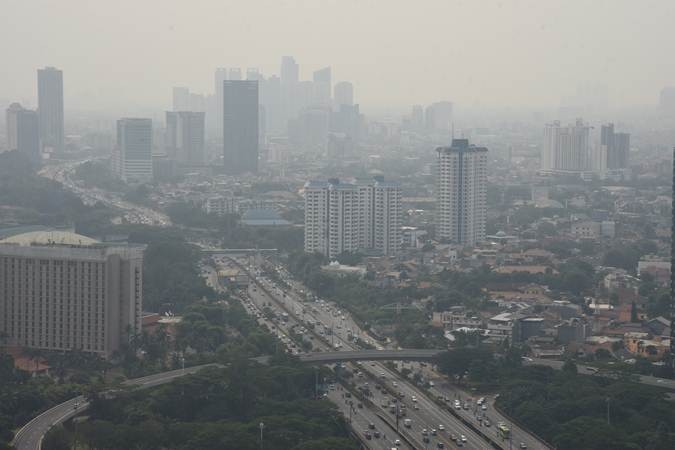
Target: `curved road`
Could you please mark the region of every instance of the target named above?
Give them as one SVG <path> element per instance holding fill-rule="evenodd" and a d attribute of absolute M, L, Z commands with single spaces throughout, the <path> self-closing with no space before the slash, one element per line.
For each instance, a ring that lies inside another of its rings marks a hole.
<path fill-rule="evenodd" d="M 42 441 L 47 432 L 54 426 L 62 423 L 86 409 L 89 405 L 83 396 L 78 397 L 68 400 L 40 414 L 19 430 L 14 438 L 13 445 L 16 450 L 40 450 Z M 128 380 L 122 384 L 142 388 L 147 388 L 170 382 L 175 379 L 185 375 L 195 373 L 204 368 L 219 365 L 213 364 L 204 365 L 164 372 L 140 378 Z"/>

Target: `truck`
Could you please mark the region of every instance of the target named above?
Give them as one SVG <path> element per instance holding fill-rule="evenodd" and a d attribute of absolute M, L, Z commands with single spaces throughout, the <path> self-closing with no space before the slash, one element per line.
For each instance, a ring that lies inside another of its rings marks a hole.
<path fill-rule="evenodd" d="M 405 419 L 404 422 L 404 426 L 407 428 L 411 428 L 412 421 L 410 420 L 412 419 Z"/>

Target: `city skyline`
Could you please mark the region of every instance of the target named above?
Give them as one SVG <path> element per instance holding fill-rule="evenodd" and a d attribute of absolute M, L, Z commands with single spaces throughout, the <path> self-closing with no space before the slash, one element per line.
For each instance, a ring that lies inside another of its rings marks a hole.
<path fill-rule="evenodd" d="M 277 73 L 280 56 L 293 55 L 299 65 L 300 78 L 309 78 L 312 72 L 328 65 L 333 66 L 333 80 L 351 79 L 362 94 L 362 104 L 372 107 L 398 107 L 450 98 L 464 105 L 513 106 L 559 105 L 571 101 L 584 86 L 603 85 L 610 105 L 656 104 L 661 87 L 675 84 L 675 64 L 667 58 L 657 58 L 675 50 L 668 22 L 675 8 L 671 1 L 652 2 L 648 11 L 632 1 L 611 2 L 613 23 L 601 26 L 606 9 L 603 2 L 583 6 L 584 16 L 578 14 L 581 2 L 557 2 L 547 5 L 531 1 L 505 5 L 494 1 L 478 9 L 470 4 L 434 2 L 410 11 L 401 1 L 361 6 L 355 2 L 327 2 L 320 8 L 299 8 L 300 4 L 277 4 L 259 1 L 242 6 L 238 17 L 219 14 L 226 6 L 215 2 L 161 9 L 155 1 L 138 6 L 122 28 L 98 20 L 92 5 L 76 0 L 67 13 L 45 2 L 36 0 L 17 4 L 0 21 L 0 28 L 14 38 L 0 40 L 0 50 L 14 63 L 0 74 L 0 86 L 0 99 L 17 95 L 19 101 L 33 98 L 27 74 L 35 67 L 53 64 L 69 74 L 65 88 L 72 108 L 116 107 L 133 104 L 166 109 L 170 101 L 165 95 L 173 85 L 191 85 L 198 91 L 209 91 L 215 67 L 257 67 L 265 74 Z M 102 68 L 122 57 L 127 62 L 113 73 Z M 26 32 L 16 24 L 33 23 L 31 39 L 21 40 Z M 267 13 L 264 17 L 254 13 L 264 2 Z M 225 43 L 244 39 L 247 44 L 234 46 Z M 372 36 L 373 23 L 378 23 L 378 36 Z M 123 10 L 132 4 L 124 1 L 118 6 Z M 316 37 L 311 46 L 306 45 L 308 36 Z M 135 43 L 144 38 L 144 47 L 140 50 Z M 348 37 L 342 32 L 346 23 L 350 29 Z M 38 3 L 44 15 L 34 13 Z M 575 20 L 574 32 L 566 25 Z M 640 29 L 640 39 L 634 39 L 636 29 Z M 453 17 L 451 28 L 447 25 L 447 17 Z M 141 67 L 145 77 L 137 77 Z M 49 53 L 44 44 L 50 39 Z M 646 44 L 652 51 L 642 51 Z M 403 65 L 401 55 L 408 55 Z"/>

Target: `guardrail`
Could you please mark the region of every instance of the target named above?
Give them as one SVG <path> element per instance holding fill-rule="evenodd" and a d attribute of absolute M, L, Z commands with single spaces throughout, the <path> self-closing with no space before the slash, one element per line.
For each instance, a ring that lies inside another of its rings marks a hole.
<path fill-rule="evenodd" d="M 531 435 L 537 439 L 542 445 L 549 449 L 554 450 L 556 447 L 546 441 L 538 435 L 530 430 L 523 424 L 518 420 L 514 418 L 507 413 L 500 407 L 498 406 L 496 400 L 493 404 L 493 408 L 503 416 L 509 421 L 515 424 L 522 429 L 526 431 Z"/>

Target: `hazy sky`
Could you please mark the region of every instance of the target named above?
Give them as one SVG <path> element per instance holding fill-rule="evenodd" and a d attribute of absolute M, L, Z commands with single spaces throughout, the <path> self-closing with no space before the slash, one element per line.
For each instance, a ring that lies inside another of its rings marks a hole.
<path fill-rule="evenodd" d="M 555 106 L 581 83 L 605 83 L 609 91 L 611 104 L 626 105 L 655 103 L 661 86 L 675 84 L 675 0 L 179 0 L 0 0 L 0 98 L 35 101 L 36 68 L 51 64 L 63 70 L 67 108 L 102 109 L 121 106 L 166 108 L 170 103 L 171 85 L 186 85 L 196 92 L 212 92 L 214 67 L 257 66 L 266 74 L 278 73 L 281 55 L 293 55 L 300 64 L 302 78 L 311 77 L 311 70 L 331 64 L 334 81 L 350 80 L 355 84 L 357 101 L 367 108 L 398 106 L 448 99 L 467 106 Z"/>

